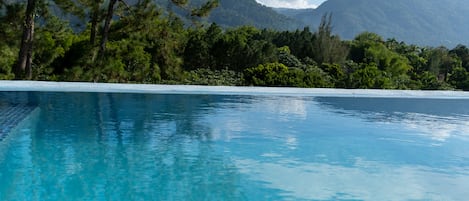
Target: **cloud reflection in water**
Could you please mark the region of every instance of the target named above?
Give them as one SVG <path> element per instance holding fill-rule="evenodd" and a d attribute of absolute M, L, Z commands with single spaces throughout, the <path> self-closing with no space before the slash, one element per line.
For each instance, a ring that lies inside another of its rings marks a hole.
<path fill-rule="evenodd" d="M 253 101 L 242 111 L 216 114 L 217 119 L 208 119 L 214 122 L 211 126 L 229 136 L 236 132 L 237 140 L 226 145 L 233 155 L 233 162 L 239 170 L 243 174 L 252 182 L 261 182 L 264 187 L 281 191 L 282 195 L 293 200 L 332 200 L 347 199 L 372 200 L 460 200 L 469 196 L 469 150 L 467 146 L 469 131 L 469 103 L 463 100 L 430 100 L 398 99 L 346 98 L 317 98 L 309 99 L 297 97 L 285 98 L 259 98 Z M 233 115 L 239 117 L 235 124 L 231 123 Z"/>
<path fill-rule="evenodd" d="M 336 113 L 364 119 L 371 122 L 380 123 L 391 123 L 400 124 L 417 135 L 421 135 L 435 141 L 443 142 L 452 137 L 462 139 L 469 140 L 469 104 L 467 100 L 449 99 L 418 99 L 386 98 L 317 98 L 316 100 L 330 110 Z"/>
<path fill-rule="evenodd" d="M 458 169 L 436 170 L 422 166 L 393 166 L 378 162 L 364 161 L 358 158 L 353 167 L 347 167 L 322 163 L 304 163 L 296 161 L 264 162 L 248 159 L 238 159 L 235 162 L 241 173 L 247 174 L 251 179 L 263 181 L 268 188 L 281 189 L 292 199 L 317 200 L 355 199 L 364 200 L 458 200 L 469 197 L 469 191 L 467 191 L 469 178 L 469 169 Z M 444 193 L 434 193 L 436 192 L 446 192 Z"/>

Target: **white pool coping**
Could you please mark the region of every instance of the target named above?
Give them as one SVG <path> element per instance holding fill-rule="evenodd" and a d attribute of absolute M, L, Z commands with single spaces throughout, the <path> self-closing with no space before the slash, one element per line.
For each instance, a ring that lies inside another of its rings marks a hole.
<path fill-rule="evenodd" d="M 409 90 L 385 90 L 363 89 L 335 89 L 313 88 L 295 88 L 273 87 L 243 87 L 221 86 L 176 85 L 133 84 L 94 83 L 76 82 L 57 82 L 35 81 L 0 81 L 0 91 L 32 91 L 55 92 L 98 92 L 121 93 L 136 93 L 159 94 L 210 94 L 233 95 L 270 95 L 293 96 L 335 97 L 379 97 L 388 98 L 392 97 L 401 98 L 425 98 L 448 99 L 469 99 L 469 92 L 455 91 L 431 91 Z"/>

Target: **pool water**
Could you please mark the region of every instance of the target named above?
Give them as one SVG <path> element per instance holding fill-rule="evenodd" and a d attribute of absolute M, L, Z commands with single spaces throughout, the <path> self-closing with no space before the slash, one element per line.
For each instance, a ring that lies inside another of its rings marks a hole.
<path fill-rule="evenodd" d="M 469 196 L 469 101 L 454 99 L 363 98 L 242 95 L 185 95 L 102 93 L 72 93 L 0 92 L 0 106 L 24 104 L 36 107 L 0 140 L 0 200 L 255 200 L 466 200 Z"/>

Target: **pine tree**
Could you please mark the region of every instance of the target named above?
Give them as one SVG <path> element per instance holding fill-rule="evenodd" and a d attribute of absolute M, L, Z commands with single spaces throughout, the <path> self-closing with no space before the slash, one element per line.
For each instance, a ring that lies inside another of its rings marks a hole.
<path fill-rule="evenodd" d="M 35 19 L 35 13 L 38 0 L 28 0 L 26 9 L 25 18 L 23 25 L 23 30 L 20 49 L 19 54 L 18 63 L 13 70 L 17 79 L 24 78 L 31 79 L 32 75 L 31 64 L 32 66 L 33 42 L 34 37 Z"/>

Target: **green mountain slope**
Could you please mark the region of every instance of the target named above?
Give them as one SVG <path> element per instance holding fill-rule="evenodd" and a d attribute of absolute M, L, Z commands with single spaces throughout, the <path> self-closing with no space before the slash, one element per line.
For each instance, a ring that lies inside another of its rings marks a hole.
<path fill-rule="evenodd" d="M 219 6 L 212 11 L 206 21 L 210 22 L 214 22 L 223 27 L 233 27 L 245 25 L 251 25 L 260 28 L 268 28 L 282 30 L 295 29 L 302 26 L 304 24 L 294 19 L 289 18 L 273 10 L 272 8 L 261 5 L 254 0 L 219 0 Z M 168 0 L 155 0 L 162 7 L 166 9 L 168 4 Z M 191 0 L 191 5 L 200 5 L 205 0 Z M 172 9 L 184 17 L 183 11 L 173 6 Z"/>
<path fill-rule="evenodd" d="M 209 20 L 217 23 L 223 26 L 229 26 L 252 25 L 256 27 L 262 28 L 285 29 L 294 29 L 300 26 L 302 24 L 297 21 L 284 16 L 284 15 L 279 14 L 270 8 L 262 5 L 258 3 L 254 0 L 220 0 L 220 5 L 218 8 L 214 9 L 209 18 Z"/>
<path fill-rule="evenodd" d="M 387 0 L 328 0 L 316 9 L 295 10 L 287 9 L 275 9 L 280 13 L 303 22 L 308 25 L 316 28 L 322 16 L 327 13 L 332 13 L 334 32 L 338 34 L 345 39 L 352 39 L 358 34 L 365 31 L 375 32 L 386 38 L 391 38 L 421 45 L 429 45 L 433 46 L 444 45 L 452 47 L 458 44 L 469 44 L 469 1 L 465 0 L 395 0 L 391 1 Z"/>
<path fill-rule="evenodd" d="M 260 4 L 253 0 L 219 0 L 219 6 L 211 11 L 210 15 L 202 20 L 210 23 L 214 22 L 223 27 L 234 27 L 246 25 L 250 25 L 259 28 L 266 28 L 280 30 L 292 30 L 304 26 L 304 24 L 296 19 L 290 18 L 275 11 L 271 8 Z M 194 8 L 201 5 L 207 1 L 205 0 L 189 0 L 190 4 L 185 11 L 176 6 L 172 5 L 169 0 L 154 0 L 154 2 L 162 8 L 165 12 L 170 9 L 179 15 L 186 22 L 190 22 L 187 10 Z M 70 20 L 72 24 L 82 28 L 84 27 L 83 21 L 75 17 L 65 16 L 60 13 L 60 10 L 52 4 L 52 12 L 66 19 Z M 139 0 L 123 0 L 129 5 L 135 5 Z M 21 0 L 12 0 L 12 2 L 24 2 Z"/>

